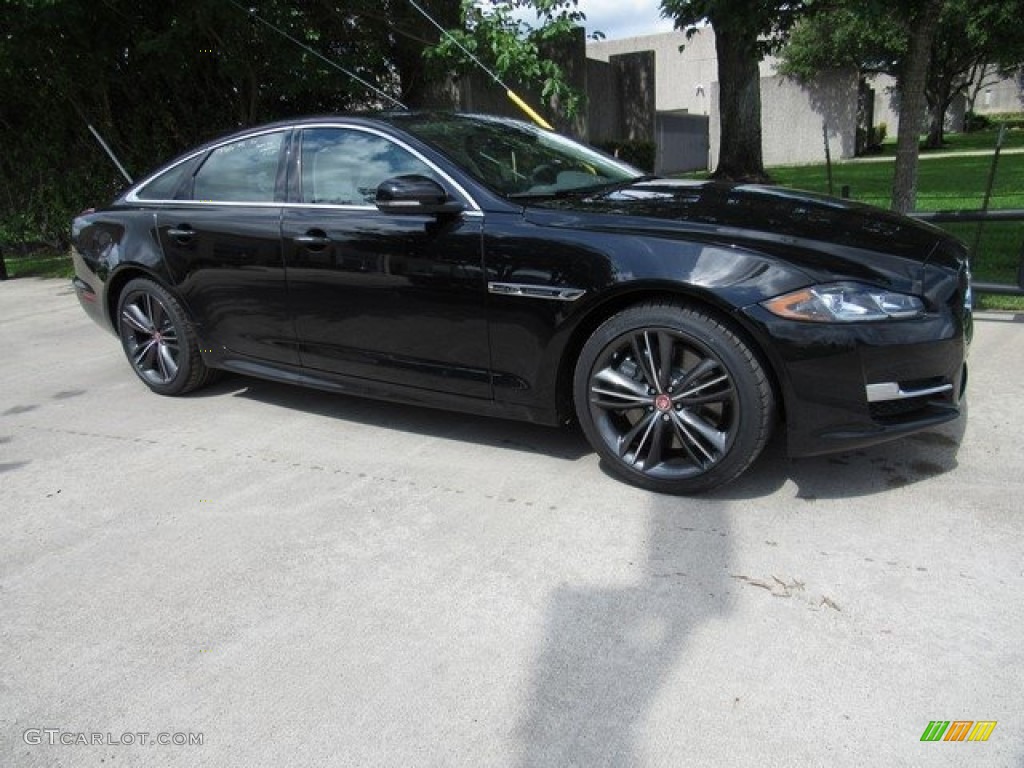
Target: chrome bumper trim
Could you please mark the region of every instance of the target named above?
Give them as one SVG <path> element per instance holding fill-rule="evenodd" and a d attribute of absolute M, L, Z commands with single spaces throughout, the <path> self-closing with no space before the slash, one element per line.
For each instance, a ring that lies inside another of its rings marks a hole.
<path fill-rule="evenodd" d="M 866 385 L 866 393 L 868 402 L 874 402 L 899 400 L 934 395 L 950 391 L 954 388 L 952 384 L 946 384 L 934 387 L 912 390 L 903 390 L 897 382 L 885 382 Z"/>

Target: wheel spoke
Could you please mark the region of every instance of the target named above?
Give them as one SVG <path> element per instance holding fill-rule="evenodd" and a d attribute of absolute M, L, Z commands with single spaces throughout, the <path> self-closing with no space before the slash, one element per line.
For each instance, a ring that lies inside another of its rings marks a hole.
<path fill-rule="evenodd" d="M 620 390 L 622 397 L 631 396 L 648 403 L 650 398 L 643 384 L 632 379 L 611 368 L 605 368 L 596 374 L 594 378 L 597 382 L 608 385 L 614 390 Z M 592 391 L 597 391 L 596 387 L 592 386 Z M 617 391 L 616 396 L 621 396 Z M 612 394 L 611 391 L 604 394 Z"/>
<path fill-rule="evenodd" d="M 724 451 L 728 437 L 727 433 L 718 430 L 695 414 L 689 410 L 675 411 L 679 420 L 697 432 L 720 453 Z"/>
<path fill-rule="evenodd" d="M 145 370 L 152 367 L 152 362 L 151 357 L 157 343 L 154 339 L 149 339 L 143 344 L 138 345 L 134 351 L 133 356 L 133 362 L 138 369 Z"/>
<path fill-rule="evenodd" d="M 659 353 L 658 386 L 659 392 L 663 391 L 670 385 L 673 356 L 675 345 L 674 341 L 668 333 L 662 332 L 658 332 L 657 336 L 658 340 Z"/>
<path fill-rule="evenodd" d="M 661 417 L 656 414 L 653 423 L 653 428 L 651 436 L 651 446 L 646 456 L 643 461 L 642 468 L 645 471 L 649 471 L 663 462 L 663 452 L 665 441 L 665 422 Z"/>
<path fill-rule="evenodd" d="M 122 320 L 134 330 L 139 333 L 152 334 L 155 329 L 149 319 L 136 304 L 130 304 L 123 309 L 122 314 Z"/>
<path fill-rule="evenodd" d="M 149 323 L 152 328 L 157 328 L 157 324 L 154 320 L 153 297 L 147 293 L 142 296 L 143 305 L 141 309 L 145 315 Z"/>
<path fill-rule="evenodd" d="M 644 376 L 650 388 L 660 391 L 649 335 L 646 331 L 633 335 L 630 341 L 633 355 Z"/>
<path fill-rule="evenodd" d="M 675 433 L 683 450 L 691 462 L 698 467 L 704 468 L 713 461 L 712 457 L 689 430 L 683 422 L 679 419 L 677 414 L 673 414 L 672 423 Z M 698 455 L 694 448 L 702 454 Z"/>
<path fill-rule="evenodd" d="M 626 434 L 619 439 L 618 452 L 620 457 L 624 457 L 637 437 L 643 433 L 634 455 L 638 455 L 651 430 L 656 417 L 653 413 L 648 413 L 643 416 Z"/>
<path fill-rule="evenodd" d="M 679 398 L 682 405 L 689 407 L 713 403 L 727 402 L 732 400 L 735 392 L 730 384 L 724 389 L 702 395 L 691 397 Z M 673 402 L 677 402 L 674 398 Z"/>
<path fill-rule="evenodd" d="M 633 396 L 629 396 L 594 388 L 591 392 L 595 395 L 605 395 L 616 399 L 610 399 L 592 396 L 590 401 L 593 405 L 606 410 L 621 412 L 632 410 L 642 407 L 650 402 L 650 398 L 637 398 Z"/>
<path fill-rule="evenodd" d="M 178 367 L 176 362 L 169 348 L 164 344 L 159 344 L 157 358 L 159 362 L 159 366 L 160 372 L 165 381 L 170 381 L 176 375 Z"/>
<path fill-rule="evenodd" d="M 684 390 L 690 387 L 697 381 L 718 367 L 718 363 L 714 360 L 709 358 L 705 358 L 684 374 L 682 378 L 675 382 L 674 386 L 678 389 Z"/>
<path fill-rule="evenodd" d="M 676 402 L 698 396 L 698 394 L 711 387 L 724 382 L 729 382 L 728 376 L 723 374 L 709 381 L 675 394 L 672 399 Z M 731 385 L 727 385 L 727 389 L 731 391 Z"/>

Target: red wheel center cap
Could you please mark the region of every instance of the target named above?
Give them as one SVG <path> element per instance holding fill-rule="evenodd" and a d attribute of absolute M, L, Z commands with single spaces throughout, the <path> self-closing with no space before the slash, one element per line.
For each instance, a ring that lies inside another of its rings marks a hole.
<path fill-rule="evenodd" d="M 658 411 L 663 412 L 667 412 L 671 410 L 672 406 L 671 398 L 665 394 L 659 394 L 654 400 L 654 404 Z"/>

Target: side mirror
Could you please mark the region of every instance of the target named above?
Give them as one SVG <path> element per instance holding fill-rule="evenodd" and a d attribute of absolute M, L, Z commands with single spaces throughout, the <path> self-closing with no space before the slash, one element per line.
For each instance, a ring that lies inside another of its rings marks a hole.
<path fill-rule="evenodd" d="M 465 209 L 463 203 L 450 199 L 444 188 L 433 179 L 419 175 L 404 175 L 385 180 L 376 188 L 375 203 L 381 212 L 397 214 L 429 214 L 456 213 Z"/>

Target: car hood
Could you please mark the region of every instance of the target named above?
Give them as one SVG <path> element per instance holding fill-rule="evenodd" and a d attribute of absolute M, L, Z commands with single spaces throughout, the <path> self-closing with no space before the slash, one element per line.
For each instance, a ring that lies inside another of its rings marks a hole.
<path fill-rule="evenodd" d="M 603 192 L 534 200 L 524 215 L 540 225 L 576 227 L 718 242 L 764 252 L 784 259 L 808 273 L 844 274 L 854 278 L 887 277 L 898 283 L 908 280 L 919 285 L 924 267 L 937 252 L 949 253 L 949 249 L 936 249 L 939 244 L 953 238 L 934 226 L 866 205 L 772 186 L 729 184 L 717 182 L 659 179 L 645 180 Z"/>

